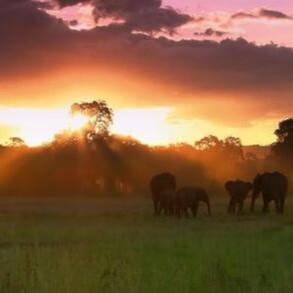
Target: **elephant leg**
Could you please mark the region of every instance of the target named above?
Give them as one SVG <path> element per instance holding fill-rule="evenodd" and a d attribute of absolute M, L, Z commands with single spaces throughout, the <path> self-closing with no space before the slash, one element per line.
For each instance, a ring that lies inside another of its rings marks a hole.
<path fill-rule="evenodd" d="M 232 207 L 232 214 L 235 214 L 236 208 L 236 204 L 237 203 L 233 202 Z"/>
<path fill-rule="evenodd" d="M 172 201 L 169 205 L 169 214 L 172 215 L 174 214 L 174 205 Z"/>
<path fill-rule="evenodd" d="M 197 215 L 199 203 L 198 202 L 196 203 L 192 206 L 192 211 L 193 217 L 197 217 Z"/>
<path fill-rule="evenodd" d="M 275 205 L 276 213 L 280 213 L 280 201 L 277 197 L 277 199 L 275 199 Z"/>
<path fill-rule="evenodd" d="M 169 215 L 173 215 L 174 213 L 174 207 L 172 202 L 170 202 L 169 205 L 168 209 L 169 211 Z"/>
<path fill-rule="evenodd" d="M 284 211 L 284 205 L 285 199 L 283 196 L 281 199 L 280 197 L 279 204 L 279 209 L 280 213 L 282 213 L 283 215 Z"/>
<path fill-rule="evenodd" d="M 168 205 L 166 203 L 163 205 L 164 215 L 167 216 L 169 211 L 168 210 Z"/>
<path fill-rule="evenodd" d="M 159 204 L 158 200 L 154 199 L 153 198 L 154 211 L 155 215 L 158 215 L 159 208 Z"/>
<path fill-rule="evenodd" d="M 233 199 L 231 197 L 229 202 L 228 209 L 228 214 L 231 214 L 232 212 L 233 203 Z"/>
<path fill-rule="evenodd" d="M 163 213 L 166 217 L 168 214 L 168 209 L 165 207 L 167 206 L 163 207 Z"/>
<path fill-rule="evenodd" d="M 208 215 L 211 216 L 211 212 L 210 203 L 208 199 L 206 203 L 207 205 Z"/>
<path fill-rule="evenodd" d="M 196 216 L 196 207 L 194 204 L 191 208 L 192 214 L 195 219 Z"/>
<path fill-rule="evenodd" d="M 165 209 L 162 201 L 161 200 L 158 204 L 159 208 L 158 206 L 158 213 L 156 214 L 161 215 L 162 211 L 164 210 L 165 213 Z"/>
<path fill-rule="evenodd" d="M 183 208 L 185 215 L 185 217 L 188 218 L 189 216 L 188 212 L 188 208 L 186 207 Z"/>
<path fill-rule="evenodd" d="M 167 210 L 167 215 L 171 215 L 171 208 L 169 204 L 168 203 Z"/>
<path fill-rule="evenodd" d="M 165 202 L 164 207 L 164 214 L 165 216 L 169 215 L 169 203 L 167 202 Z"/>
<path fill-rule="evenodd" d="M 256 199 L 257 198 L 253 197 L 251 202 L 250 211 L 250 212 L 254 212 L 255 201 Z"/>
<path fill-rule="evenodd" d="M 239 205 L 238 213 L 242 213 L 243 211 L 243 203 L 244 205 L 243 201 L 241 201 L 237 204 Z"/>
<path fill-rule="evenodd" d="M 195 213 L 195 217 L 197 217 L 199 205 L 199 202 L 196 203 Z"/>
<path fill-rule="evenodd" d="M 269 203 L 269 199 L 268 201 L 265 197 L 263 200 L 263 208 L 262 212 L 265 213 L 269 212 L 268 211 Z"/>
<path fill-rule="evenodd" d="M 177 203 L 175 207 L 175 212 L 177 217 L 180 218 L 181 218 L 181 206 Z"/>

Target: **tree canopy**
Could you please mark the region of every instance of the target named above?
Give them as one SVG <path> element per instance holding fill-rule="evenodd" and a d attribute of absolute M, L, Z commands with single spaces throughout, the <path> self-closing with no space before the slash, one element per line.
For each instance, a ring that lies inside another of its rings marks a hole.
<path fill-rule="evenodd" d="M 272 145 L 272 151 L 274 158 L 278 160 L 283 166 L 287 166 L 288 169 L 292 169 L 293 157 L 293 119 L 292 117 L 287 119 L 280 122 L 279 125 L 278 129 L 275 130 L 275 134 L 277 137 L 277 141 L 273 144 Z"/>
<path fill-rule="evenodd" d="M 106 135 L 109 133 L 111 125 L 113 124 L 113 111 L 104 100 L 99 100 L 97 101 L 90 102 L 74 103 L 71 107 L 70 115 L 74 116 L 79 114 L 83 115 L 88 118 L 88 122 L 83 129 L 86 131 L 88 138 L 93 138 L 96 134 L 102 135 Z"/>

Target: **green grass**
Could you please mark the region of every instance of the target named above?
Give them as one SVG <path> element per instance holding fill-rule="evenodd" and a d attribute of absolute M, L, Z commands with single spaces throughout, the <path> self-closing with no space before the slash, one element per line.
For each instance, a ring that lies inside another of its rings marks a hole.
<path fill-rule="evenodd" d="M 284 216 L 276 215 L 273 211 L 268 215 L 257 214 L 253 215 L 245 213 L 240 216 L 226 216 L 226 201 L 218 201 L 213 204 L 213 216 L 209 217 L 201 210 L 198 219 L 179 219 L 153 216 L 150 202 L 146 200 L 123 200 L 117 199 L 105 200 L 83 199 L 85 200 L 53 199 L 44 201 L 33 199 L 1 199 L 0 204 L 0 292 L 168 292 L 293 292 L 293 206 L 289 205 Z"/>

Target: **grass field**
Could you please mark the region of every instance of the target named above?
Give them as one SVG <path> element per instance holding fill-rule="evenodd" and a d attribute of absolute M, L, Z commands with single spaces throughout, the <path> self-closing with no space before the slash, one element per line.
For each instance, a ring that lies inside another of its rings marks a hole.
<path fill-rule="evenodd" d="M 151 201 L 143 199 L 111 199 L 107 200 L 95 199 L 7 199 L 0 199 L 0 292 L 162 292 L 293 292 L 293 205 L 289 202 L 284 216 L 277 215 L 272 211 L 267 215 L 258 214 L 252 215 L 245 213 L 240 216 L 226 216 L 226 200 L 212 202 L 213 216 L 209 218 L 202 209 L 197 219 L 181 219 L 161 217 L 153 217 Z"/>

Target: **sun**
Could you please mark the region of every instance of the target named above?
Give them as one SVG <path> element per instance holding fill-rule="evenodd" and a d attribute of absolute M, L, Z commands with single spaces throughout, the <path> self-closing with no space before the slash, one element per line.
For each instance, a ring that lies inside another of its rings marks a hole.
<path fill-rule="evenodd" d="M 88 123 L 88 117 L 87 117 L 84 115 L 80 114 L 76 114 L 76 115 L 71 116 L 70 123 L 70 129 L 74 131 L 81 129 Z"/>

